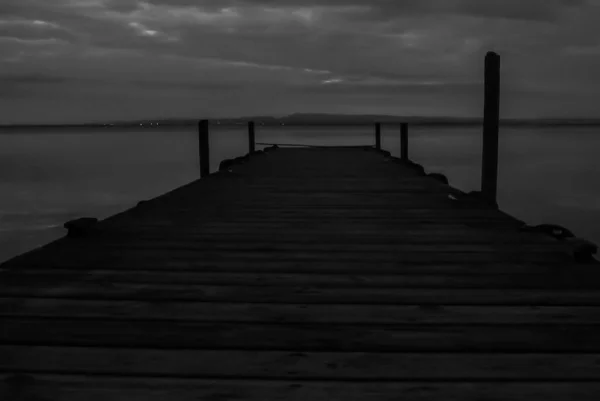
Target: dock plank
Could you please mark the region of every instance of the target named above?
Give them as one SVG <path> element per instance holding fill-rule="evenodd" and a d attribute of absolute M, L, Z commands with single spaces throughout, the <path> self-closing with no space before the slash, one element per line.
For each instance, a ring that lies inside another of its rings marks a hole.
<path fill-rule="evenodd" d="M 122 283 L 114 282 L 105 286 L 86 285 L 85 280 L 75 283 L 69 283 L 48 288 L 48 284 L 32 290 L 4 288 L 1 296 L 15 299 L 28 298 L 45 298 L 107 300 L 199 301 L 206 302 L 230 302 L 292 304 L 296 303 L 315 304 L 414 305 L 511 305 L 536 306 L 600 306 L 600 294 L 597 290 L 533 289 L 466 289 L 430 288 L 408 289 L 365 287 L 328 288 L 309 286 L 267 286 L 201 285 L 190 288 L 168 285 Z"/>
<path fill-rule="evenodd" d="M 594 306 L 577 307 L 553 306 L 495 306 L 397 305 L 324 304 L 316 305 L 304 304 L 180 302 L 115 300 L 113 301 L 45 298 L 41 299 L 32 298 L 24 299 L 0 298 L 0 316 L 29 317 L 85 318 L 120 319 L 130 321 L 143 320 L 222 322 L 301 323 L 328 323 L 409 325 L 420 324 L 554 324 L 558 325 L 573 324 L 600 324 L 600 307 Z"/>
<path fill-rule="evenodd" d="M 458 353 L 425 354 L 405 353 L 373 353 L 355 352 L 343 353 L 319 352 L 181 350 L 132 349 L 35 346 L 0 346 L 0 371 L 11 367 L 23 371 L 34 369 L 45 374 L 72 374 L 78 372 L 90 375 L 111 375 L 202 378 L 206 377 L 293 380 L 396 380 L 400 381 L 419 380 L 521 380 L 525 378 L 538 381 L 595 380 L 600 379 L 600 354 L 480 354 Z"/>
<path fill-rule="evenodd" d="M 228 400 L 251 401 L 279 400 L 302 401 L 308 400 L 321 401 L 394 401 L 401 399 L 439 401 L 479 401 L 485 399 L 527 401 L 536 399 L 551 401 L 594 401 L 600 390 L 598 382 L 564 381 L 539 381 L 535 382 L 509 381 L 482 382 L 478 381 L 448 382 L 416 381 L 391 382 L 347 381 L 258 380 L 246 379 L 201 379 L 142 377 L 115 377 L 72 375 L 26 375 L 22 376 L 6 376 L 0 394 L 15 394 L 23 398 L 42 399 L 51 397 L 62 401 L 99 400 L 124 401 L 161 401 L 170 400 L 191 401 L 204 400 L 217 401 Z M 25 391 L 23 382 L 28 387 Z"/>
<path fill-rule="evenodd" d="M 454 352 L 591 353 L 600 353 L 600 338 L 597 334 L 600 326 L 594 324 L 544 325 L 536 323 L 526 324 L 481 324 L 474 322 L 467 324 L 412 324 L 396 325 L 312 323 L 250 323 L 136 320 L 134 325 L 130 321 L 89 317 L 61 318 L 3 317 L 3 327 L 0 333 L 0 344 L 13 345 L 40 345 L 172 349 L 198 349 L 288 350 L 303 351 L 361 352 Z"/>
<path fill-rule="evenodd" d="M 297 285 L 309 287 L 330 288 L 394 288 L 400 291 L 406 288 L 452 288 L 541 289 L 600 289 L 600 278 L 598 273 L 569 276 L 565 273 L 544 277 L 533 274 L 510 275 L 501 274 L 367 274 L 350 273 L 345 274 L 293 273 L 268 272 L 264 273 L 232 272 L 201 272 L 180 276 L 176 273 L 158 273 L 135 271 L 129 274 L 123 271 L 113 272 L 94 271 L 87 276 L 66 276 L 63 285 L 72 285 L 78 283 L 90 289 L 95 286 L 101 288 L 114 284 L 133 281 L 143 284 L 157 284 L 156 288 L 188 290 L 192 291 L 203 285 L 231 285 L 288 287 Z M 48 282 L 45 277 L 51 280 L 54 276 L 50 270 L 37 278 L 39 284 L 12 281 L 12 285 L 0 288 L 0 294 L 4 291 L 25 291 L 29 288 L 46 288 Z M 161 274 L 165 278 L 161 281 Z"/>

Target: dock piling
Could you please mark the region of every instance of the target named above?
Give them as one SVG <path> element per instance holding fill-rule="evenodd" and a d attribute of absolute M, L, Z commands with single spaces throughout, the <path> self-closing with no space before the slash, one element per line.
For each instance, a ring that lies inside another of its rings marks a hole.
<path fill-rule="evenodd" d="M 482 176 L 481 189 L 483 198 L 489 203 L 493 204 L 497 204 L 497 185 L 498 163 L 498 143 L 499 121 L 500 83 L 500 56 L 492 51 L 486 54 L 485 63 L 485 85 L 483 137 Z"/>
<path fill-rule="evenodd" d="M 248 135 L 249 149 L 249 153 L 251 153 L 255 152 L 255 122 L 253 121 L 249 121 L 248 124 Z"/>
<path fill-rule="evenodd" d="M 375 147 L 377 150 L 381 150 L 381 125 L 380 123 L 376 123 L 375 126 Z"/>
<path fill-rule="evenodd" d="M 401 159 L 404 161 L 408 161 L 408 124 L 406 123 L 401 123 Z"/>
<path fill-rule="evenodd" d="M 199 123 L 199 148 L 200 170 L 200 177 L 203 178 L 210 174 L 209 144 L 209 120 L 201 120 Z"/>

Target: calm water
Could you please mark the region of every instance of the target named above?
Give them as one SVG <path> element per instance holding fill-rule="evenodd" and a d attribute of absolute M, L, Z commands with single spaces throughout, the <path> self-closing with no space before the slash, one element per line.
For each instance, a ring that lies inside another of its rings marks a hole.
<path fill-rule="evenodd" d="M 140 200 L 156 196 L 198 178 L 197 134 L 191 129 L 145 129 L 118 131 L 95 130 L 87 132 L 74 130 L 26 132 L 0 132 L 0 261 L 38 246 L 64 235 L 63 223 L 70 219 L 84 216 L 105 217 L 133 206 Z M 503 210 L 532 224 L 546 222 L 564 225 L 579 235 L 600 244 L 600 149 L 600 127 L 588 128 L 505 128 L 501 130 L 499 186 L 499 204 Z M 409 156 L 429 170 L 446 174 L 453 186 L 467 191 L 479 189 L 481 154 L 481 130 L 477 128 L 424 128 L 411 128 Z M 373 134 L 369 127 L 343 128 L 271 128 L 257 127 L 257 142 L 268 142 L 334 145 L 341 144 L 373 144 Z M 211 139 L 212 168 L 216 169 L 221 160 L 242 155 L 247 151 L 245 127 L 214 129 Z M 399 135 L 397 129 L 384 127 L 383 147 L 399 157 Z"/>

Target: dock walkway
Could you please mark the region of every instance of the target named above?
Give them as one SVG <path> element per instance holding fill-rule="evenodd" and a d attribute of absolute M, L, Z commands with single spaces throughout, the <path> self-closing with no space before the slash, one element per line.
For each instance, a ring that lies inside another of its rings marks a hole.
<path fill-rule="evenodd" d="M 537 232 L 521 231 L 522 222 L 381 151 L 367 148 L 279 148 L 249 156 L 245 161 L 95 224 L 88 233 L 64 238 L 0 266 L 0 399 L 10 401 L 128 401 L 407 400 L 447 401 L 470 400 L 600 400 L 600 276 L 597 262 L 577 263 L 564 242 Z"/>

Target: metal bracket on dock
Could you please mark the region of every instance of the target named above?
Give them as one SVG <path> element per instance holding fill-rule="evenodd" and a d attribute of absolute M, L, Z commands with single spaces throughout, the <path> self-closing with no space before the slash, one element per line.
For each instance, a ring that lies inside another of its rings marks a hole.
<path fill-rule="evenodd" d="M 414 162 L 410 160 L 404 160 L 400 158 L 396 157 L 390 155 L 389 157 L 388 155 L 388 160 L 392 161 L 394 163 L 400 164 L 416 171 L 418 175 L 426 175 L 426 173 L 424 167 L 418 163 Z"/>
<path fill-rule="evenodd" d="M 598 246 L 590 241 L 582 238 L 578 238 L 573 232 L 559 225 L 551 224 L 541 224 L 534 226 L 525 225 L 519 230 L 529 232 L 539 232 L 551 236 L 556 239 L 568 243 L 571 247 L 572 253 L 574 258 L 577 262 L 584 263 L 594 260 L 594 256 L 598 250 Z"/>
<path fill-rule="evenodd" d="M 385 157 L 391 157 L 391 152 L 385 150 L 373 148 L 373 150 L 374 150 L 381 154 Z"/>
<path fill-rule="evenodd" d="M 438 181 L 443 183 L 444 184 L 449 185 L 449 181 L 447 177 L 443 174 L 439 173 L 428 173 L 427 176 L 437 180 Z"/>
<path fill-rule="evenodd" d="M 598 246 L 590 241 L 580 238 L 574 238 L 566 240 L 571 243 L 574 258 L 577 262 L 584 263 L 589 262 L 594 260 L 593 255 L 597 254 L 598 250 Z"/>
<path fill-rule="evenodd" d="M 524 225 L 521 229 L 521 231 L 528 231 L 541 232 L 554 237 L 559 240 L 563 240 L 569 238 L 575 238 L 575 235 L 569 230 L 559 225 L 549 224 L 542 224 L 534 226 Z"/>

